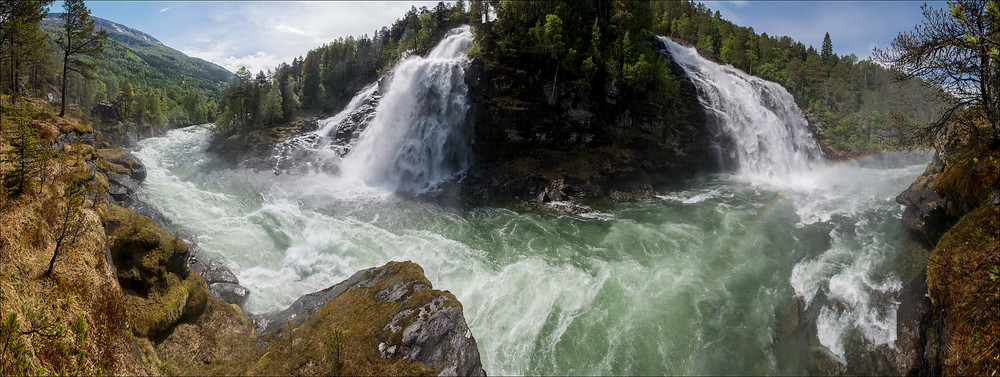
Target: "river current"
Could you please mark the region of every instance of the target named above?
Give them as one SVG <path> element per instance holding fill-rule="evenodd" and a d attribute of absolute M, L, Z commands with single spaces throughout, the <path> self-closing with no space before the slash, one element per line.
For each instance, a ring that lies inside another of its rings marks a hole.
<path fill-rule="evenodd" d="M 757 181 L 739 174 L 706 175 L 679 186 L 657 188 L 662 195 L 630 203 L 589 203 L 595 211 L 582 217 L 542 212 L 520 213 L 503 208 L 464 208 L 418 199 L 330 174 L 282 174 L 226 167 L 205 151 L 210 137 L 208 126 L 193 126 L 141 141 L 137 154 L 149 171 L 140 196 L 162 212 L 172 225 L 194 234 L 200 259 L 216 259 L 228 265 L 251 291 L 244 308 L 252 313 L 283 309 L 299 296 L 338 283 L 357 271 L 398 259 L 418 262 L 435 288 L 449 290 L 459 298 L 478 343 L 486 372 L 493 375 L 722 374 L 802 374 L 817 356 L 844 362 L 845 346 L 858 339 L 869 345 L 890 344 L 895 340 L 896 292 L 922 267 L 922 256 L 899 221 L 903 207 L 893 201 L 924 169 L 924 164 L 887 156 L 815 170 L 781 180 Z"/>

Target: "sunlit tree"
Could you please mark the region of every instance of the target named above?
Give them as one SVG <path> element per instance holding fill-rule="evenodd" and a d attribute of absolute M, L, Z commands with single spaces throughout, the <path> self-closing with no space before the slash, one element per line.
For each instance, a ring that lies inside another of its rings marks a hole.
<path fill-rule="evenodd" d="M 891 66 L 900 80 L 917 77 L 925 79 L 926 84 L 943 88 L 939 98 L 949 105 L 938 119 L 928 124 L 913 127 L 898 117 L 902 126 L 909 126 L 918 140 L 933 143 L 938 142 L 961 119 L 970 119 L 959 116 L 972 109 L 986 119 L 990 126 L 989 135 L 985 135 L 995 146 L 1000 147 L 1000 6 L 998 0 L 957 0 L 949 3 L 949 9 L 934 9 L 925 4 L 922 9 L 926 20 L 913 31 L 899 34 L 887 50 L 876 50 L 875 56 L 878 60 Z"/>

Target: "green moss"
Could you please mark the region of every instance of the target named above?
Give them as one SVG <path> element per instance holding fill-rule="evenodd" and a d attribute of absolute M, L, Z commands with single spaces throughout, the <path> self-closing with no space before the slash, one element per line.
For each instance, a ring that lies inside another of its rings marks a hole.
<path fill-rule="evenodd" d="M 74 121 L 63 125 L 61 125 L 59 131 L 63 134 L 74 132 L 80 134 L 91 133 L 94 131 L 91 125 L 88 123 L 80 121 Z"/>
<path fill-rule="evenodd" d="M 1000 364 L 996 358 L 996 350 L 1000 350 L 1000 280 L 993 279 L 994 267 L 1000 265 L 1000 206 L 989 204 L 980 207 L 961 218 L 941 239 L 930 257 L 927 275 L 928 288 L 937 313 L 945 316 L 943 361 L 945 375 L 995 375 L 1000 373 Z M 983 336 L 975 337 L 976 332 Z"/>
<path fill-rule="evenodd" d="M 75 169 L 66 174 L 64 177 L 65 182 L 75 184 L 84 184 L 94 179 L 95 175 L 88 170 L 84 169 Z"/>
<path fill-rule="evenodd" d="M 122 148 L 118 147 L 119 148 L 105 148 L 97 150 L 98 157 L 103 160 L 121 165 L 131 165 L 135 163 L 133 159 L 126 154 Z"/>
<path fill-rule="evenodd" d="M 102 159 L 97 159 L 97 166 L 100 170 L 109 174 L 123 174 L 127 175 L 131 173 L 130 169 L 118 164 Z"/>
<path fill-rule="evenodd" d="M 172 285 L 167 283 L 168 273 L 186 274 L 187 245 L 155 226 L 149 218 L 117 206 L 111 206 L 105 217 L 105 227 L 112 229 L 109 247 L 117 269 L 117 275 L 124 289 L 143 295 L 147 295 L 158 287 L 167 287 Z"/>
<path fill-rule="evenodd" d="M 161 333 L 177 322 L 182 316 L 189 297 L 188 290 L 183 286 L 178 284 L 173 286 L 164 295 L 152 295 L 147 298 L 135 296 L 127 296 L 128 308 L 128 317 L 135 335 L 142 337 L 149 337 Z"/>

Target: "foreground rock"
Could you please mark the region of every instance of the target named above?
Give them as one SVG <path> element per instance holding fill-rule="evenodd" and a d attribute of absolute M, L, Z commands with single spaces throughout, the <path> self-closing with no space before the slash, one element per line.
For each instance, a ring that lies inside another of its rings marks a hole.
<path fill-rule="evenodd" d="M 264 333 L 270 341 L 267 349 L 286 350 L 281 353 L 269 353 L 260 360 L 249 373 L 288 374 L 326 374 L 330 373 L 394 375 L 405 374 L 484 375 L 476 342 L 464 319 L 461 303 L 449 292 L 432 289 L 421 267 L 411 262 L 390 262 L 384 266 L 360 271 L 347 280 L 324 290 L 303 296 L 287 309 L 279 312 L 254 316 L 258 331 Z"/>

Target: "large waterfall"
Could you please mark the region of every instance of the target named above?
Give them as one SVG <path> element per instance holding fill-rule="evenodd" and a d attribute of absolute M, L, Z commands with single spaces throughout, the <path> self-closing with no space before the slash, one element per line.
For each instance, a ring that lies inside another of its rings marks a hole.
<path fill-rule="evenodd" d="M 790 96 L 778 86 L 703 60 L 691 50 L 663 39 L 674 59 L 688 71 L 739 168 L 739 174 L 706 175 L 688 180 L 656 199 L 604 204 L 593 218 L 515 211 L 505 208 L 451 206 L 394 192 L 432 193 L 468 166 L 471 131 L 464 76 L 468 61 L 463 52 L 472 39 L 467 26 L 452 31 L 427 56 L 411 56 L 399 62 L 382 80 L 360 91 L 341 112 L 319 122 L 317 130 L 285 143 L 277 149 L 275 172 L 230 167 L 207 150 L 212 134 L 207 126 L 181 128 L 142 141 L 136 154 L 149 170 L 140 195 L 176 227 L 196 233 L 198 258 L 223 262 L 251 292 L 242 308 L 252 314 L 283 309 L 301 295 L 326 288 L 362 269 L 407 259 L 420 264 L 435 288 L 450 290 L 461 302 L 488 373 L 500 375 L 796 375 L 828 373 L 831 359 L 846 365 L 853 355 L 875 347 L 894 347 L 900 288 L 926 268 L 926 261 L 906 245 L 910 236 L 897 220 L 903 210 L 893 199 L 925 169 L 925 163 L 907 164 L 905 159 L 888 166 L 858 162 L 812 170 L 823 159 Z M 787 182 L 789 172 L 814 186 L 747 189 L 744 176 Z"/>
<path fill-rule="evenodd" d="M 741 174 L 768 178 L 783 177 L 810 170 L 823 161 L 822 152 L 808 129 L 808 124 L 790 94 L 780 85 L 747 74 L 735 68 L 714 63 L 700 56 L 694 48 L 682 46 L 666 37 L 658 37 L 674 61 L 682 67 L 698 89 L 699 99 L 709 116 L 730 144 L 727 149 L 729 157 L 736 160 Z"/>
<path fill-rule="evenodd" d="M 411 56 L 401 61 L 393 68 L 371 124 L 366 128 L 354 148 L 345 158 L 342 171 L 346 177 L 361 179 L 368 185 L 423 194 L 435 190 L 439 184 L 451 178 L 465 169 L 471 160 L 468 146 L 471 135 L 471 123 L 468 116 L 467 91 L 463 76 L 470 61 L 464 52 L 472 43 L 472 35 L 467 25 L 452 30 L 426 57 Z"/>

